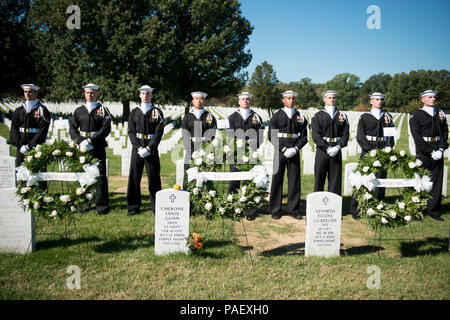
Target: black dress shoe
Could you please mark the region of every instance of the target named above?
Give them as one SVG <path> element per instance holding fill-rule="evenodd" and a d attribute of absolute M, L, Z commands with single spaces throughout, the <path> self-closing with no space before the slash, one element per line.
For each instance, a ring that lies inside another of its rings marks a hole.
<path fill-rule="evenodd" d="M 255 215 L 249 215 L 247 217 L 246 215 L 246 219 L 249 221 L 251 221 L 255 220 Z"/>
<path fill-rule="evenodd" d="M 139 211 L 134 210 L 130 210 L 129 212 L 128 210 L 128 216 L 131 216 L 139 214 Z"/>
<path fill-rule="evenodd" d="M 302 218 L 301 214 L 299 213 L 294 213 L 293 216 L 295 219 L 301 220 Z"/>
<path fill-rule="evenodd" d="M 98 215 L 105 215 L 109 213 L 109 208 L 108 210 L 100 211 L 99 210 Z"/>
<path fill-rule="evenodd" d="M 281 217 L 281 216 L 280 212 L 273 212 L 275 213 L 271 213 L 273 214 L 271 215 L 273 219 L 280 219 Z"/>
<path fill-rule="evenodd" d="M 443 222 L 441 221 L 446 221 L 441 217 L 431 217 L 434 219 Z"/>
<path fill-rule="evenodd" d="M 356 220 L 359 220 L 360 218 L 360 216 L 358 215 L 352 215 L 352 218 Z"/>

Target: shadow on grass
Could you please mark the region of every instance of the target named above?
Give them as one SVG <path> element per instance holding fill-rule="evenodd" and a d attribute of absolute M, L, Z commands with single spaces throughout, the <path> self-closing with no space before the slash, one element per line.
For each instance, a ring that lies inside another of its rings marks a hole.
<path fill-rule="evenodd" d="M 259 255 L 268 257 L 270 256 L 293 255 L 305 255 L 305 243 L 296 243 L 282 246 L 261 252 Z M 383 247 L 367 245 L 362 246 L 353 247 L 346 249 L 340 249 L 340 255 L 343 256 L 359 255 L 370 254 L 384 249 Z"/>
<path fill-rule="evenodd" d="M 92 237 L 77 237 L 73 239 L 62 237 L 58 239 L 47 240 L 39 241 L 36 242 L 36 249 L 39 250 L 55 248 L 63 247 L 67 247 L 84 243 L 94 242 L 101 241 L 101 239 L 95 236 L 94 237 L 90 236 Z"/>
<path fill-rule="evenodd" d="M 345 256 L 360 255 L 376 253 L 379 251 L 384 250 L 384 248 L 379 246 L 368 245 L 364 245 L 362 246 L 352 247 L 345 249 L 340 249 L 340 254 Z"/>
<path fill-rule="evenodd" d="M 205 239 L 204 245 L 202 249 L 194 254 L 199 257 L 215 259 L 230 258 L 230 250 L 231 246 L 235 246 L 234 242 L 230 240 L 220 240 L 216 239 L 212 240 Z"/>
<path fill-rule="evenodd" d="M 260 252 L 259 255 L 262 256 L 268 257 L 272 256 L 291 255 L 304 255 L 305 253 L 305 243 L 293 243 L 295 244 L 284 245 L 279 247 L 264 251 Z"/>
<path fill-rule="evenodd" d="M 449 238 L 444 238 L 430 237 L 423 240 L 420 240 L 408 242 L 400 242 L 400 252 L 403 257 L 410 257 L 430 255 L 435 255 L 449 251 Z M 422 247 L 427 247 L 423 249 Z"/>
<path fill-rule="evenodd" d="M 149 235 L 128 236 L 104 242 L 103 244 L 94 247 L 94 251 L 100 253 L 110 253 L 122 251 L 135 250 L 143 248 L 148 248 L 154 246 L 154 235 L 153 234 Z"/>

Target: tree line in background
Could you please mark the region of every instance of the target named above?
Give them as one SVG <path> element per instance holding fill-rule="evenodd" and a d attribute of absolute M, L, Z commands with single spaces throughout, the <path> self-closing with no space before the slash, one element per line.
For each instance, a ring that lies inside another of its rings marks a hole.
<path fill-rule="evenodd" d="M 130 102 L 138 100 L 137 88 L 143 84 L 149 84 L 156 88 L 154 102 L 159 103 L 184 104 L 187 109 L 191 100 L 190 92 L 200 90 L 207 92 L 212 104 L 237 106 L 236 93 L 243 90 L 251 91 L 254 95 L 253 105 L 268 109 L 269 113 L 281 104 L 281 92 L 290 89 L 298 92 L 297 102 L 299 108 L 321 107 L 321 92 L 330 89 L 338 91 L 337 107 L 343 110 L 366 110 L 369 106 L 369 94 L 375 91 L 386 93 L 386 109 L 391 111 L 410 112 L 421 106 L 419 93 L 426 89 L 434 89 L 439 92 L 438 105 L 448 113 L 450 104 L 449 70 L 432 71 L 419 70 L 393 75 L 379 73 L 362 82 L 357 75 L 346 73 L 339 74 L 324 84 L 312 83 L 308 77 L 289 83 L 280 82 L 273 67 L 266 61 L 256 67 L 250 79 L 244 70 L 251 62 L 251 53 L 245 49 L 253 29 L 249 22 L 241 15 L 240 4 L 237 0 L 132 0 L 84 0 L 77 3 L 80 10 L 80 29 L 71 29 L 66 25 L 70 16 L 66 9 L 73 4 L 71 0 L 50 0 L 18 1 L 5 0 L 0 3 L 0 61 L 2 65 L 0 99 L 21 97 L 20 84 L 30 82 L 38 84 L 41 88 L 40 97 L 50 101 L 79 101 L 83 99 L 82 86 L 90 81 L 100 85 L 101 101 L 120 101 L 123 105 L 123 120 L 128 118 Z"/>
<path fill-rule="evenodd" d="M 327 90 L 334 90 L 338 92 L 336 106 L 342 110 L 364 111 L 370 109 L 369 97 L 374 92 L 382 92 L 385 96 L 385 109 L 394 112 L 412 112 L 423 105 L 420 98 L 420 93 L 428 89 L 438 90 L 438 97 L 437 106 L 446 112 L 450 113 L 450 72 L 446 70 L 433 71 L 429 70 L 420 70 L 392 75 L 381 73 L 370 76 L 365 82 L 361 82 L 358 76 L 350 73 L 342 73 L 337 75 L 330 80 L 323 84 L 317 83 L 312 83 L 310 78 L 303 78 L 299 81 L 285 83 L 278 81 L 273 66 L 264 61 L 261 65 L 257 66 L 245 88 L 254 94 L 253 104 L 257 106 L 271 106 L 271 110 L 281 106 L 280 95 L 287 90 L 292 90 L 298 92 L 297 103 L 298 107 L 302 109 L 312 108 L 319 108 L 323 107 L 322 94 Z"/>

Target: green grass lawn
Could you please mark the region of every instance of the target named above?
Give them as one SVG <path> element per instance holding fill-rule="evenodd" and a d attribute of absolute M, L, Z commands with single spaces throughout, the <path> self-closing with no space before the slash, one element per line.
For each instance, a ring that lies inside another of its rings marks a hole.
<path fill-rule="evenodd" d="M 47 221 L 37 220 L 36 251 L 28 255 L 0 254 L 0 299 L 226 299 L 276 300 L 293 299 L 437 299 L 448 300 L 450 296 L 450 267 L 449 242 L 450 200 L 443 199 L 444 224 L 426 217 L 424 221 L 411 223 L 416 241 L 397 240 L 376 242 L 377 253 L 373 252 L 373 234 L 364 220 L 355 221 L 347 214 L 343 219 L 342 255 L 335 258 L 305 257 L 302 252 L 303 241 L 292 243 L 289 248 L 283 246 L 275 247 L 262 253 L 255 248 L 274 241 L 271 236 L 288 237 L 299 231 L 297 222 L 290 223 L 289 217 L 284 217 L 278 222 L 271 219 L 269 213 L 263 209 L 254 222 L 244 222 L 249 233 L 256 232 L 259 243 L 250 241 L 251 258 L 245 244 L 237 233 L 242 233 L 242 224 L 229 221 L 209 221 L 200 215 L 191 217 L 190 230 L 204 234 L 208 227 L 207 239 L 200 254 L 160 256 L 154 256 L 154 215 L 150 208 L 145 173 L 142 182 L 143 198 L 142 215 L 127 217 L 126 200 L 127 177 L 119 177 L 121 168 L 120 157 L 107 150 L 110 161 L 110 190 L 111 214 L 99 217 L 94 209 L 76 216 L 76 226 L 71 222 Z M 161 176 L 164 189 L 175 184 L 175 166 L 169 154 L 161 156 Z M 66 271 L 72 264 L 81 268 L 81 290 L 69 290 L 66 285 L 70 274 Z M 372 265 L 378 266 L 381 273 L 381 289 L 369 289 L 366 284 L 371 275 L 367 268 Z M 302 207 L 304 212 L 306 195 L 313 190 L 314 175 L 302 175 Z M 399 229 L 383 232 L 383 239 L 411 239 L 410 229 Z M 400 144 L 405 143 L 407 126 L 405 118 Z M 344 215 L 351 199 L 344 197 Z M 9 136 L 8 132 L 0 125 L 0 135 Z M 284 193 L 286 202 L 287 182 L 285 178 Z M 358 243 L 350 242 L 351 237 L 358 238 Z M 355 162 L 358 158 L 352 157 L 347 162 Z"/>

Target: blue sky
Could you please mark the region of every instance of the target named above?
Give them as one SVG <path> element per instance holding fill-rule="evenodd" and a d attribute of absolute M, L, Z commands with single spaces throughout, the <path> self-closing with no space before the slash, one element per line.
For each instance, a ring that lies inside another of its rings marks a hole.
<path fill-rule="evenodd" d="M 284 82 L 297 81 L 305 77 L 311 78 L 314 83 L 324 83 L 337 74 L 345 72 L 356 74 L 362 82 L 372 75 L 382 72 L 392 74 L 404 72 L 408 73 L 412 70 L 423 69 L 439 70 L 444 69 L 450 70 L 450 0 L 376 0 L 370 1 L 354 0 L 241 0 L 242 15 L 250 22 L 254 29 L 247 47 L 253 55 L 251 63 L 245 70 L 251 76 L 256 66 L 264 61 L 272 64 L 279 80 Z M 371 14 L 366 12 L 369 5 L 377 5 L 380 9 L 381 29 L 369 30 L 366 23 Z"/>

